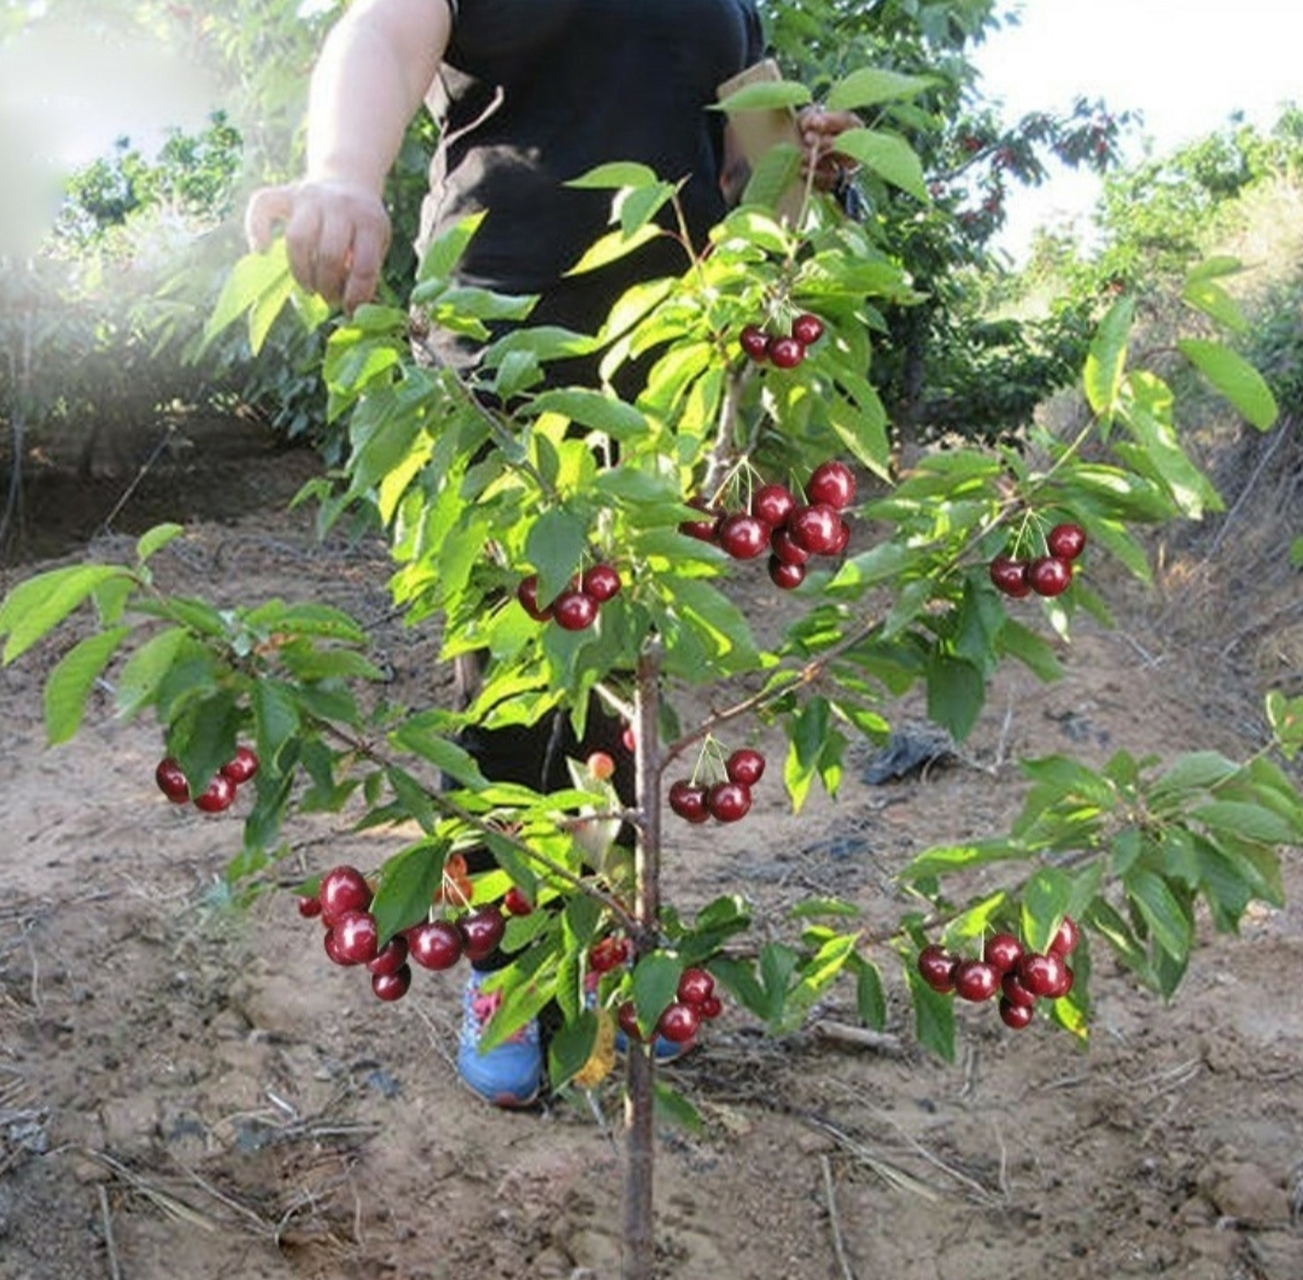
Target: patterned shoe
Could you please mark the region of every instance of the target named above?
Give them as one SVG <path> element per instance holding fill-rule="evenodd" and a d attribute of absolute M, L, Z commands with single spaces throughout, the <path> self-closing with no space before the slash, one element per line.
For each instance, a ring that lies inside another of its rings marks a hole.
<path fill-rule="evenodd" d="M 463 995 L 463 1017 L 457 1061 L 459 1074 L 472 1090 L 491 1103 L 506 1109 L 529 1107 L 536 1099 L 542 1083 L 543 1065 L 538 1021 L 533 1018 L 496 1047 L 481 1053 L 479 1047 L 484 1028 L 501 1002 L 501 991 L 480 992 L 480 983 L 490 975 L 472 971 Z"/>

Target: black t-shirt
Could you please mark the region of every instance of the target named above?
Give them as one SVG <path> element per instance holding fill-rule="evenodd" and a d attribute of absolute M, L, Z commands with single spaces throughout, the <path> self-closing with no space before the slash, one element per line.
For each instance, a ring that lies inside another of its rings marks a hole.
<path fill-rule="evenodd" d="M 690 229 L 697 240 L 726 212 L 719 181 L 723 147 L 723 118 L 708 109 L 719 84 L 761 57 L 761 33 L 753 0 L 459 0 L 450 44 L 430 102 L 443 127 L 422 219 L 422 244 L 470 212 L 488 211 L 458 270 L 461 280 L 506 292 L 544 295 L 530 322 L 560 323 L 594 332 L 618 294 L 634 281 L 685 270 L 688 259 L 666 238 L 617 265 L 564 281 L 560 277 L 608 227 L 613 192 L 568 189 L 563 183 L 602 163 L 621 160 L 643 162 L 668 181 L 687 180 L 680 195 Z"/>

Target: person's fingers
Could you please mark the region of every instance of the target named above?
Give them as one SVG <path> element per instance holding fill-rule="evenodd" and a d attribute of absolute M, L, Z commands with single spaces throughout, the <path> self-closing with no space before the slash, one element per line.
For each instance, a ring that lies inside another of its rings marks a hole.
<path fill-rule="evenodd" d="M 246 239 L 251 249 L 260 252 L 265 251 L 270 245 L 273 237 L 275 225 L 288 220 L 293 210 L 293 197 L 289 187 L 277 186 L 259 189 L 253 193 L 246 208 L 245 221 Z"/>
<path fill-rule="evenodd" d="M 377 225 L 366 224 L 358 227 L 354 233 L 348 273 L 343 292 L 343 307 L 350 313 L 374 297 L 390 236 L 388 219 Z"/>
<path fill-rule="evenodd" d="M 320 208 L 315 202 L 299 199 L 295 203 L 285 231 L 286 245 L 291 272 L 298 283 L 309 291 L 318 292 L 317 281 L 317 257 L 321 226 Z"/>
<path fill-rule="evenodd" d="M 354 236 L 354 219 L 350 216 L 351 210 L 346 209 L 327 209 L 323 214 L 315 248 L 314 281 L 316 291 L 329 302 L 336 303 L 343 297 L 346 276 L 348 272 L 348 259 Z"/>

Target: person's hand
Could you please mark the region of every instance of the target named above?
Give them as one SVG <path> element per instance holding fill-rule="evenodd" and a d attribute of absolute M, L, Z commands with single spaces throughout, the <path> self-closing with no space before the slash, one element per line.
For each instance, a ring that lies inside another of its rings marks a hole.
<path fill-rule="evenodd" d="M 802 176 L 807 178 L 813 169 L 813 184 L 817 190 L 828 192 L 856 166 L 837 155 L 833 148 L 836 138 L 844 131 L 862 126 L 862 122 L 854 113 L 847 111 L 828 111 L 818 104 L 801 109 L 796 120 L 802 143 Z"/>
<path fill-rule="evenodd" d="M 306 180 L 298 183 L 263 188 L 254 192 L 246 209 L 245 228 L 250 247 L 261 252 L 270 245 L 277 225 L 283 226 L 291 272 L 300 285 L 350 312 L 374 296 L 391 234 L 390 220 L 380 198 L 366 186 L 339 181 Z"/>

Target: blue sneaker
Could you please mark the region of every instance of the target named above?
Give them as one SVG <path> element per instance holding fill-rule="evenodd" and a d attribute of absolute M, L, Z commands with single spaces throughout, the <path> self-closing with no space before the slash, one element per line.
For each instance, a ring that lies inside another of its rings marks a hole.
<path fill-rule="evenodd" d="M 479 1047 L 484 1028 L 501 1002 L 501 992 L 480 992 L 481 982 L 490 975 L 472 971 L 463 995 L 463 1016 L 457 1061 L 459 1074 L 472 1090 L 491 1103 L 507 1109 L 528 1107 L 538 1098 L 543 1076 L 543 1064 L 538 1021 L 533 1018 L 494 1048 L 481 1054 Z"/>

